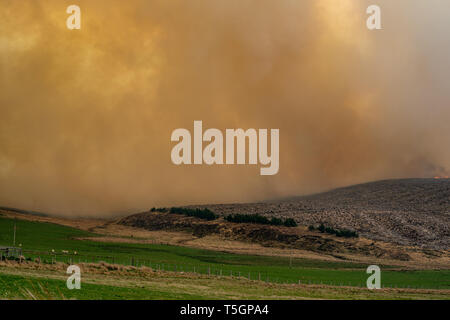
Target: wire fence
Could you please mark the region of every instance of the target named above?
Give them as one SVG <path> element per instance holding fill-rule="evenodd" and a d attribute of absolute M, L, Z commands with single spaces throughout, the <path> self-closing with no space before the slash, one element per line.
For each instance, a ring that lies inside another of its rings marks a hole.
<path fill-rule="evenodd" d="M 23 254 L 26 260 L 46 264 L 64 263 L 69 264 L 92 263 L 106 263 L 116 265 L 150 268 L 155 271 L 189 273 L 219 277 L 226 277 L 245 278 L 249 280 L 263 281 L 268 283 L 287 284 L 319 285 L 334 286 L 341 286 L 367 288 L 366 282 L 356 281 L 322 281 L 300 278 L 300 280 L 289 277 L 276 276 L 272 273 L 266 271 L 262 272 L 249 271 L 222 265 L 194 264 L 179 264 L 154 261 L 133 256 L 112 256 L 90 255 L 74 253 L 23 250 Z M 393 288 L 430 289 L 430 287 L 406 285 L 400 286 L 393 284 L 384 284 L 382 288 Z M 450 289 L 446 286 L 442 287 L 436 287 L 432 289 Z"/>

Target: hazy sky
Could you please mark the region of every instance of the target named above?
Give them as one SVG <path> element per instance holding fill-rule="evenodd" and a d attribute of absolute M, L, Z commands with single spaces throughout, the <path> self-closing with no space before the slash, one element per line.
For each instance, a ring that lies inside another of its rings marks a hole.
<path fill-rule="evenodd" d="M 385 178 L 445 176 L 450 171 L 450 2 L 435 0 L 358 1 L 354 0 L 119 0 L 71 1 L 0 0 L 0 205 L 10 206 L 68 215 L 103 215 L 131 212 L 155 206 L 219 202 L 250 201 L 315 192 L 338 186 Z M 280 128 L 280 172 L 274 176 L 259 176 L 259 166 L 174 166 L 170 159 L 172 131 L 177 128 L 192 129 L 194 120 L 202 120 L 204 128 Z M 382 7 L 382 30 L 370 31 L 366 28 L 366 7 L 375 3 Z M 82 11 L 82 30 L 66 29 L 67 5 L 78 4 Z"/>

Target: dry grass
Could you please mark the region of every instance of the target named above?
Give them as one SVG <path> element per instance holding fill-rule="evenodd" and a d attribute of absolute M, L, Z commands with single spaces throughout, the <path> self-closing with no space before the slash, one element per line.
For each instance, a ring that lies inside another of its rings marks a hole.
<path fill-rule="evenodd" d="M 211 299 L 337 299 L 450 299 L 450 290 L 397 289 L 368 290 L 364 288 L 348 287 L 337 287 L 322 285 L 277 284 L 234 277 L 200 275 L 189 273 L 180 273 L 155 271 L 147 267 L 138 268 L 102 263 L 98 264 L 80 264 L 82 271 L 82 283 L 111 286 L 118 288 L 134 288 L 147 289 L 151 291 L 165 292 L 170 295 L 184 293 Z M 42 279 L 67 280 L 65 272 L 67 265 L 62 264 L 48 265 L 40 265 L 33 263 L 14 265 L 10 263 L 0 263 L 0 274 L 20 276 L 29 278 Z M 33 293 L 23 294 L 33 300 Z M 62 281 L 62 287 L 66 284 Z M 60 299 L 64 297 L 62 292 Z"/>

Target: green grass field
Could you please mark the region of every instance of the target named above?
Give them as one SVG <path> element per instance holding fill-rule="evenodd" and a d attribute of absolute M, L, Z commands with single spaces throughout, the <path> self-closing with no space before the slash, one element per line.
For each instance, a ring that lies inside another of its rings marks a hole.
<path fill-rule="evenodd" d="M 95 299 L 108 300 L 123 299 L 130 300 L 153 299 L 199 299 L 204 298 L 200 295 L 159 291 L 152 288 L 130 287 L 85 283 L 82 286 L 82 290 L 68 290 L 64 281 L 55 279 L 43 279 L 32 277 L 26 277 L 14 275 L 4 275 L 0 274 L 0 297 L 7 299 L 31 299 L 50 300 L 70 299 L 97 300 Z"/>
<path fill-rule="evenodd" d="M 143 278 L 136 277 L 122 276 L 118 279 L 112 276 L 98 275 L 93 275 L 82 278 L 81 290 L 70 290 L 66 287 L 64 271 L 55 272 L 50 275 L 45 273 L 41 274 L 31 271 L 25 275 L 21 274 L 5 274 L 5 269 L 0 267 L 0 297 L 4 299 L 37 299 L 41 300 L 56 299 L 105 300 L 127 299 L 140 300 L 160 299 L 169 300 L 190 299 L 194 300 L 209 299 L 227 299 L 248 300 L 271 299 L 425 299 L 449 299 L 448 291 L 436 290 L 389 289 L 383 290 L 370 290 L 352 287 L 336 287 L 277 284 L 269 284 L 257 281 L 250 281 L 243 278 L 192 276 L 166 272 Z"/>
<path fill-rule="evenodd" d="M 60 262 L 96 262 L 103 261 L 123 264 L 144 265 L 159 269 L 174 271 L 193 271 L 204 274 L 208 273 L 225 276 L 230 274 L 243 276 L 255 280 L 282 283 L 308 283 L 364 287 L 368 276 L 365 272 L 367 265 L 344 262 L 328 262 L 303 259 L 293 259 L 278 257 L 243 255 L 176 246 L 144 244 L 111 243 L 74 239 L 78 237 L 96 236 L 95 234 L 54 224 L 17 220 L 16 244 L 21 244 L 26 256 L 35 257 L 39 255 L 43 261 L 52 262 L 51 256 L 43 254 L 30 254 L 26 251 L 50 252 L 53 248 L 57 253 L 56 260 Z M 400 271 L 388 266 L 380 266 L 382 270 L 382 287 L 450 289 L 450 270 L 436 270 Z M 12 245 L 13 239 L 13 220 L 0 217 L 0 246 Z M 62 249 L 71 252 L 77 251 L 78 255 L 61 255 Z"/>

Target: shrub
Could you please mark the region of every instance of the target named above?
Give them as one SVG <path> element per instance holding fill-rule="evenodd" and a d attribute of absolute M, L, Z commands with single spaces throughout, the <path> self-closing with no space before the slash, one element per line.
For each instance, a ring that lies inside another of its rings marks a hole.
<path fill-rule="evenodd" d="M 344 237 L 349 238 L 356 237 L 354 238 L 358 237 L 358 234 L 354 231 L 349 230 L 345 229 L 339 231 L 335 234 L 339 237 Z"/>
<path fill-rule="evenodd" d="M 287 218 L 284 222 L 283 225 L 287 227 L 297 227 L 297 224 L 295 220 L 291 218 Z"/>
<path fill-rule="evenodd" d="M 270 221 L 270 224 L 273 225 L 277 226 L 282 225 L 284 224 L 282 223 L 284 223 L 282 219 L 276 217 L 272 217 Z"/>
<path fill-rule="evenodd" d="M 241 223 L 247 223 L 266 224 L 270 224 L 270 220 L 266 217 L 258 214 L 233 214 L 225 217 L 226 220 L 230 222 Z"/>
<path fill-rule="evenodd" d="M 293 227 L 297 226 L 296 222 L 292 219 L 288 219 L 284 220 L 273 216 L 270 220 L 266 217 L 258 214 L 230 214 L 225 217 L 226 221 L 237 223 L 248 223 L 261 224 L 279 226 L 283 225 L 287 227 Z"/>
<path fill-rule="evenodd" d="M 206 220 L 213 220 L 218 218 L 219 217 L 210 210 L 206 208 L 204 209 L 194 209 L 178 207 L 173 207 L 169 209 L 167 208 L 156 208 L 154 207 L 150 209 L 150 212 L 157 212 L 166 213 L 168 212 L 174 214 L 180 214 L 188 216 L 191 216 Z"/>
<path fill-rule="evenodd" d="M 320 224 L 320 226 L 318 228 L 319 231 L 323 233 L 324 231 L 325 233 L 325 226 L 322 224 Z"/>
<path fill-rule="evenodd" d="M 177 207 L 173 207 L 168 211 L 172 214 L 180 214 L 188 216 L 196 217 L 205 220 L 214 220 L 218 218 L 218 216 L 213 212 L 207 208 L 203 209 L 200 209 L 196 208 L 196 209 Z"/>
<path fill-rule="evenodd" d="M 325 233 L 332 234 L 336 234 L 336 231 L 338 231 L 330 227 L 326 227 L 325 229 Z"/>
<path fill-rule="evenodd" d="M 359 237 L 358 233 L 354 231 L 346 229 L 340 229 L 342 230 L 335 229 L 331 227 L 327 227 L 322 223 L 316 228 L 312 225 L 311 225 L 307 228 L 311 231 L 317 230 L 321 232 L 322 233 L 326 233 L 330 234 L 335 235 L 338 237 L 355 238 Z"/>
<path fill-rule="evenodd" d="M 168 212 L 168 209 L 166 208 L 151 208 L 150 212 L 160 212 L 164 213 Z"/>

